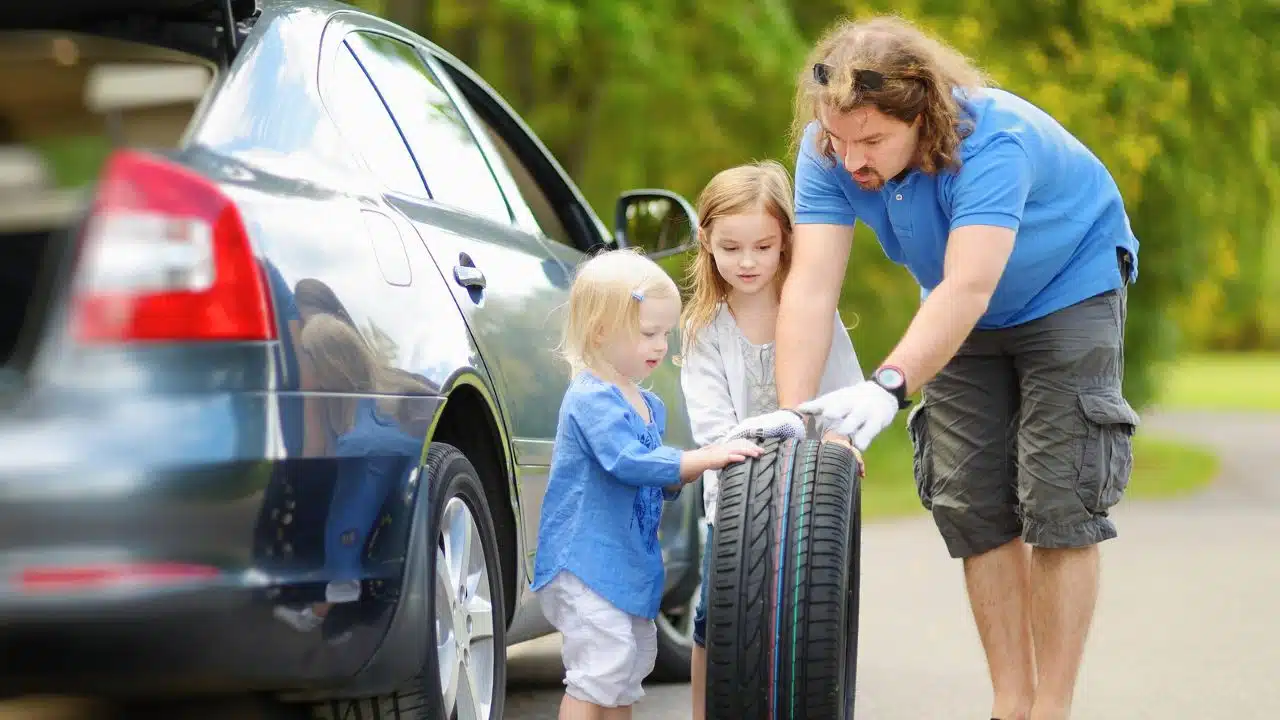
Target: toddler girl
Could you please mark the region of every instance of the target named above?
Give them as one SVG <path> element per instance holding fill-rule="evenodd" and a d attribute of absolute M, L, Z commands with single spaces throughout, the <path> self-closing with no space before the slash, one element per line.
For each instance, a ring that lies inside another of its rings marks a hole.
<path fill-rule="evenodd" d="M 761 427 L 794 426 L 803 434 L 803 422 L 788 410 L 779 410 L 774 379 L 774 334 L 780 291 L 790 263 L 793 222 L 791 182 L 786 170 L 777 162 L 767 161 L 730 168 L 715 175 L 698 199 L 698 248 L 688 275 L 691 297 L 681 321 L 684 342 L 681 381 L 695 440 L 700 445 L 718 443 L 750 429 L 741 424 L 748 418 Z M 706 597 L 710 579 L 709 548 L 713 544 L 718 495 L 717 474 L 711 469 L 704 474 L 703 493 L 707 525 L 702 564 L 702 592 L 695 612 L 692 662 L 693 710 L 695 719 L 704 716 L 706 672 Z M 863 380 L 854 348 L 837 312 L 831 321 L 836 325 L 819 394 Z"/>
<path fill-rule="evenodd" d="M 630 718 L 632 704 L 643 696 L 641 685 L 656 661 L 656 618 L 664 584 L 664 567 L 657 533 L 664 499 L 675 499 L 683 484 L 696 480 L 703 472 L 760 454 L 760 447 L 741 439 L 688 451 L 662 445 L 666 408 L 658 396 L 639 386 L 667 356 L 669 334 L 678 321 L 681 305 L 678 288 L 659 266 L 633 251 L 603 252 L 581 264 L 571 288 L 563 348 L 574 376 L 561 405 L 548 486 L 542 505 L 533 586 L 548 620 L 562 633 L 566 692 L 560 708 L 560 718 Z"/>

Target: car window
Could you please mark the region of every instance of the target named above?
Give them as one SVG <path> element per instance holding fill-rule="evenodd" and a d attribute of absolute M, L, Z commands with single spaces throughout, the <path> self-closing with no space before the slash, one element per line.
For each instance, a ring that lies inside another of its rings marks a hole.
<path fill-rule="evenodd" d="M 348 46 L 344 43 L 335 56 L 330 82 L 326 84 L 326 104 L 347 141 L 356 147 L 371 170 L 387 188 L 410 196 L 425 197 L 423 180 L 401 135 L 379 95 Z"/>
<path fill-rule="evenodd" d="M 522 201 L 536 222 L 543 235 L 555 241 L 571 247 L 576 247 L 575 243 L 562 222 L 548 196 L 540 186 L 532 173 L 519 158 L 508 142 L 481 116 L 480 121 L 500 156 L 499 162 L 504 164 L 520 193 L 520 198 L 512 198 L 513 202 Z"/>
<path fill-rule="evenodd" d="M 579 252 L 590 252 L 607 242 L 603 229 L 534 136 L 485 88 L 480 86 L 448 59 L 436 57 L 436 61 L 458 90 L 476 126 L 484 129 L 490 157 L 503 182 L 503 187 L 514 209 L 523 221 L 531 217 L 545 237 Z"/>
<path fill-rule="evenodd" d="M 411 45 L 392 38 L 372 33 L 358 32 L 347 37 L 382 95 L 401 130 L 421 170 L 431 197 L 438 202 L 457 207 L 499 222 L 511 223 L 511 215 L 504 196 L 471 130 L 443 87 Z"/>

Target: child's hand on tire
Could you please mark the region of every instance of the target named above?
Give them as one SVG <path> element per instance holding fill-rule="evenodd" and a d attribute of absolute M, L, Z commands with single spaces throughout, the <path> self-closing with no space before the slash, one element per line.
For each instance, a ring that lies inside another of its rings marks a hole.
<path fill-rule="evenodd" d="M 738 438 L 716 445 L 709 446 L 705 449 L 709 451 L 709 461 L 716 463 L 711 469 L 720 469 L 730 464 L 742 461 L 749 457 L 757 457 L 763 452 L 762 448 L 749 440 Z"/>
<path fill-rule="evenodd" d="M 680 476 L 682 482 L 686 484 L 695 481 L 705 470 L 719 470 L 730 464 L 742 461 L 749 457 L 757 457 L 763 452 L 762 448 L 750 441 L 739 438 L 685 452 L 682 458 Z"/>

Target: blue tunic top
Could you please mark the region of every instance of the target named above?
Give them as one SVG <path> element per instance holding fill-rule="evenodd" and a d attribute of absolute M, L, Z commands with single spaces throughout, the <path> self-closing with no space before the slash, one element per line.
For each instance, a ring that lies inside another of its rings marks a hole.
<path fill-rule="evenodd" d="M 658 395 L 641 390 L 651 418 L 647 424 L 616 386 L 585 372 L 575 377 L 562 401 L 547 490 L 542 504 L 533 588 L 538 591 L 562 570 L 568 570 L 621 611 L 645 618 L 656 618 L 663 592 L 664 566 L 657 533 L 664 500 L 677 497 L 663 488 L 678 484 L 682 450 L 660 444 L 665 427 L 665 407 Z"/>

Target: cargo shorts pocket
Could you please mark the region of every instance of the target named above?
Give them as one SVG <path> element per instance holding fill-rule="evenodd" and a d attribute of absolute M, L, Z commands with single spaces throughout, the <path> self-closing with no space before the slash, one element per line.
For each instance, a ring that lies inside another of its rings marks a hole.
<path fill-rule="evenodd" d="M 927 510 L 932 510 L 933 486 L 933 476 L 929 433 L 928 429 L 926 405 L 923 401 L 909 412 L 907 419 L 907 428 L 913 447 L 913 467 L 916 490 L 923 507 Z"/>
<path fill-rule="evenodd" d="M 1132 437 L 1140 421 L 1138 416 L 1117 388 L 1083 390 L 1077 396 L 1084 421 L 1084 430 L 1078 493 L 1087 510 L 1092 513 L 1104 513 L 1119 502 L 1127 488 L 1133 465 Z"/>

